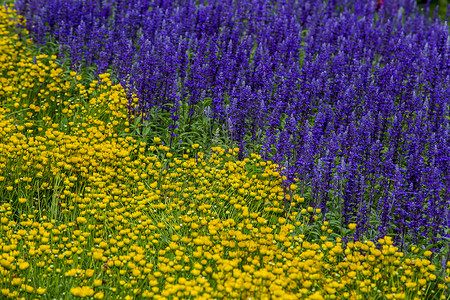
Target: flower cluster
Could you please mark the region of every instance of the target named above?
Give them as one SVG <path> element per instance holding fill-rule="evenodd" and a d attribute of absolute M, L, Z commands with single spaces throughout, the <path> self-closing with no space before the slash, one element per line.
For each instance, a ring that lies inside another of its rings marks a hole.
<path fill-rule="evenodd" d="M 178 156 L 156 136 L 147 144 L 128 135 L 127 96 L 122 86 L 112 84 L 108 73 L 99 75 L 99 79 L 85 84 L 76 72 L 61 68 L 56 62 L 56 57 L 35 56 L 24 47 L 23 31 L 15 32 L 13 12 L 2 7 L 0 11 L 0 58 L 4 63 L 0 65 L 0 255 L 0 294 L 6 298 L 53 298 L 58 297 L 100 299 L 133 299 L 137 297 L 159 299 L 201 298 L 232 299 L 250 298 L 267 299 L 359 299 L 383 296 L 389 299 L 421 299 L 432 296 L 445 298 L 450 269 L 439 270 L 430 260 L 431 252 L 415 248 L 405 256 L 388 236 L 377 241 L 352 241 L 352 236 L 345 245 L 320 208 L 312 208 L 295 192 L 298 187 L 293 183 L 287 191 L 277 164 L 256 154 L 249 154 L 247 158 L 239 159 L 240 148 L 214 147 L 206 154 L 197 143 Z M 352 232 L 359 228 L 353 222 L 346 231 Z M 437 271 L 446 273 L 442 279 Z"/>
<path fill-rule="evenodd" d="M 158 124 L 159 120 L 152 111 L 170 111 L 170 148 L 177 146 L 173 140 L 189 131 L 196 118 L 208 117 L 203 130 L 210 140 L 217 129 L 230 143 L 241 148 L 240 159 L 255 151 L 283 166 L 288 185 L 300 177 L 303 196 L 315 206 L 328 211 L 336 201 L 342 212 L 342 226 L 355 222 L 360 225 L 355 237 L 379 238 L 388 232 L 396 235 L 395 244 L 406 246 L 421 239 L 428 239 L 435 244 L 441 242 L 450 221 L 449 202 L 449 127 L 448 110 L 450 65 L 449 61 L 448 26 L 438 20 L 432 21 L 418 11 L 415 0 L 389 1 L 281 1 L 248 0 L 232 1 L 103 1 L 17 0 L 17 8 L 27 19 L 27 27 L 38 42 L 57 41 L 61 52 L 74 66 L 96 66 L 100 72 L 111 68 L 137 100 L 128 112 L 129 116 L 140 116 L 145 124 Z M 375 212 L 380 212 L 377 225 L 370 221 Z"/>

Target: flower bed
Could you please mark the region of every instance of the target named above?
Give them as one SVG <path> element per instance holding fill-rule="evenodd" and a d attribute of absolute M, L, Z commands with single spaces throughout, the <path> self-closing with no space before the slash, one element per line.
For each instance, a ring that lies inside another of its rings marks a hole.
<path fill-rule="evenodd" d="M 278 162 L 253 153 L 243 154 L 243 148 L 207 147 L 196 142 L 181 148 L 170 147 L 158 137 L 145 138 L 135 133 L 141 129 L 138 117 L 128 113 L 143 101 L 135 95 L 128 95 L 122 85 L 114 83 L 113 74 L 101 73 L 95 81 L 85 77 L 83 70 L 75 70 L 59 62 L 57 56 L 38 55 L 26 31 L 17 25 L 18 17 L 8 8 L 0 11 L 0 216 L 0 291 L 4 297 L 23 298 L 87 297 L 96 299 L 187 298 L 373 299 L 378 296 L 390 299 L 445 299 L 449 280 L 446 266 L 436 262 L 436 253 L 420 247 L 395 244 L 397 237 L 383 236 L 373 241 L 363 239 L 358 231 L 365 224 L 345 216 L 345 208 L 339 213 L 316 206 L 302 195 L 302 181 L 297 177 L 288 182 Z M 355 180 L 350 176 L 348 189 L 356 193 Z M 427 212 L 439 208 L 428 203 Z"/>

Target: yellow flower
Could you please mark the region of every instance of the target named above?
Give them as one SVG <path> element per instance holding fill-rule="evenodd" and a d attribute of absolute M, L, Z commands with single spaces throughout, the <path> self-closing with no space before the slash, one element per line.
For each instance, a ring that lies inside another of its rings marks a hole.
<path fill-rule="evenodd" d="M 65 271 L 65 276 L 69 276 L 72 277 L 76 276 L 77 272 L 77 271 L 76 269 L 72 269 L 70 270 L 66 272 Z"/>
<path fill-rule="evenodd" d="M 27 262 L 23 262 L 19 264 L 19 268 L 20 270 L 24 270 L 28 268 L 30 264 Z"/>
<path fill-rule="evenodd" d="M 95 260 L 102 260 L 103 256 L 104 255 L 100 252 L 98 251 L 94 251 L 92 255 Z"/>
<path fill-rule="evenodd" d="M 418 283 L 421 285 L 425 285 L 427 281 L 425 280 L 427 279 L 418 279 Z"/>
<path fill-rule="evenodd" d="M 23 285 L 22 284 L 22 288 L 24 288 L 26 292 L 31 293 L 33 293 L 35 291 L 33 287 L 29 285 L 25 285 L 27 284 Z"/>
<path fill-rule="evenodd" d="M 27 202 L 27 199 L 25 198 L 20 198 L 18 199 L 19 203 L 23 204 Z"/>
<path fill-rule="evenodd" d="M 170 249 L 173 250 L 177 249 L 179 247 L 177 243 L 173 242 L 170 242 L 169 245 Z"/>
<path fill-rule="evenodd" d="M 76 288 L 71 288 L 71 290 L 70 291 L 72 295 L 79 296 L 81 295 L 81 287 L 74 287 Z"/>
<path fill-rule="evenodd" d="M 100 279 L 95 279 L 93 285 L 96 287 L 100 286 L 102 284 L 102 280 Z"/>
<path fill-rule="evenodd" d="M 87 223 L 87 222 L 86 218 L 82 217 L 77 217 L 76 220 L 77 224 L 83 225 Z"/>
<path fill-rule="evenodd" d="M 82 287 L 77 287 L 73 288 L 70 290 L 73 295 L 81 297 L 88 297 L 93 296 L 94 292 L 94 290 L 88 286 L 84 286 Z"/>
<path fill-rule="evenodd" d="M 350 230 L 355 230 L 357 225 L 358 224 L 352 223 L 351 222 L 348 226 Z"/>
<path fill-rule="evenodd" d="M 351 278 L 355 278 L 356 276 L 356 272 L 355 271 L 351 271 L 348 273 L 348 277 Z"/>

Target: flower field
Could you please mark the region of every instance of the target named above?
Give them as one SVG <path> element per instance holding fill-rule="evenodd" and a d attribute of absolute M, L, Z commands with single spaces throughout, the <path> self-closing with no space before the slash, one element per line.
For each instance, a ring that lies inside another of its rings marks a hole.
<path fill-rule="evenodd" d="M 350 0 L 313 9 L 306 1 L 241 1 L 242 7 L 197 1 L 126 1 L 45 1 L 31 0 L 0 7 L 0 299 L 446 299 L 450 296 L 449 213 L 449 118 L 450 39 L 447 25 L 425 18 L 412 1 L 376 1 L 361 6 Z M 289 11 L 302 15 L 297 24 Z M 328 14 L 329 25 L 323 23 L 323 13 Z M 342 47 L 334 53 L 330 45 Z M 352 51 L 343 50 L 353 44 Z"/>

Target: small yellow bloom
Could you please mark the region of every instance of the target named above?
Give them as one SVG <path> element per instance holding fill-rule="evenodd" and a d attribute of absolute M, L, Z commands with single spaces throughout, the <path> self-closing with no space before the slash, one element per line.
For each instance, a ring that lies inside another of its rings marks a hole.
<path fill-rule="evenodd" d="M 355 271 L 351 271 L 348 273 L 348 277 L 351 278 L 355 278 L 356 276 L 356 272 Z"/>
<path fill-rule="evenodd" d="M 170 249 L 173 250 L 177 249 L 179 247 L 177 243 L 173 242 L 172 241 L 169 245 Z"/>
<path fill-rule="evenodd" d="M 427 279 L 418 279 L 418 283 L 421 285 L 425 285 L 427 281 L 425 280 Z"/>
<path fill-rule="evenodd" d="M 93 252 L 93 255 L 92 255 L 95 260 L 102 260 L 103 256 L 103 254 L 101 252 L 97 251 Z"/>
<path fill-rule="evenodd" d="M 27 202 L 27 199 L 25 198 L 20 198 L 18 199 L 19 203 L 23 204 Z"/>
<path fill-rule="evenodd" d="M 358 224 L 352 223 L 351 222 L 348 226 L 350 230 L 355 230 L 357 225 Z"/>
<path fill-rule="evenodd" d="M 100 286 L 102 284 L 102 280 L 100 279 L 95 279 L 93 285 L 96 287 Z"/>
<path fill-rule="evenodd" d="M 24 262 L 19 264 L 19 268 L 20 270 L 24 270 L 28 268 L 30 264 L 28 262 Z"/>
<path fill-rule="evenodd" d="M 35 291 L 33 287 L 29 285 L 25 285 L 27 284 L 23 285 L 22 284 L 22 288 L 24 288 L 26 292 L 31 293 L 33 293 Z"/>
<path fill-rule="evenodd" d="M 87 222 L 86 218 L 82 217 L 77 217 L 76 220 L 77 224 L 83 225 L 87 223 Z"/>

